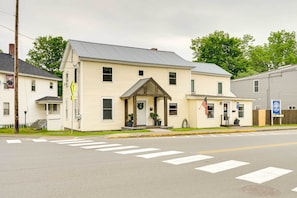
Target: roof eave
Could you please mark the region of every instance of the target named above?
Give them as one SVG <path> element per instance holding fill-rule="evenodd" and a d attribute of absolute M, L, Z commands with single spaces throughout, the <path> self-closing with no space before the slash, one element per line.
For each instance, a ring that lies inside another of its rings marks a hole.
<path fill-rule="evenodd" d="M 89 57 L 83 57 L 81 56 L 79 57 L 81 61 L 90 61 L 95 62 L 112 63 L 128 65 L 146 66 L 163 67 L 176 68 L 180 68 L 190 70 L 196 67 L 184 65 L 175 65 L 151 63 L 135 62 L 127 61 L 117 60 L 101 59 Z"/>

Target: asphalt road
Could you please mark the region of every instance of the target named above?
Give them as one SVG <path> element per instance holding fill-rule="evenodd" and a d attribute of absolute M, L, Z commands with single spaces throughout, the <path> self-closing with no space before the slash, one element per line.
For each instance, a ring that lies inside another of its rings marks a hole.
<path fill-rule="evenodd" d="M 73 198 L 78 197 L 93 198 L 166 198 L 242 198 L 271 197 L 292 198 L 297 197 L 297 152 L 297 131 L 292 130 L 280 131 L 209 135 L 151 138 L 109 139 L 95 137 L 71 138 L 60 137 L 54 138 L 28 138 L 0 137 L 0 197 L 9 198 L 49 198 L 54 197 Z"/>

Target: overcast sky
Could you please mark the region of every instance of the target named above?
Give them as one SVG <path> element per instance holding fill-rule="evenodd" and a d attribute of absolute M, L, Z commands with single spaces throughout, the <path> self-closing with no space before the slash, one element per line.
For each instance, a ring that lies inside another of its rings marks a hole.
<path fill-rule="evenodd" d="M 292 0 L 26 0 L 20 0 L 20 11 L 19 31 L 22 35 L 19 39 L 19 57 L 25 59 L 29 50 L 33 47 L 33 42 L 37 37 L 50 35 L 55 36 L 61 36 L 66 40 L 70 39 L 143 48 L 157 48 L 161 50 L 172 51 L 188 60 L 192 60 L 191 39 L 206 36 L 216 30 L 224 31 L 232 36 L 241 37 L 245 34 L 249 34 L 255 37 L 255 44 L 262 44 L 266 42 L 270 33 L 284 29 L 290 32 L 297 30 L 297 0 Z M 15 0 L 0 0 L 0 49 L 8 54 L 8 44 L 14 42 Z"/>

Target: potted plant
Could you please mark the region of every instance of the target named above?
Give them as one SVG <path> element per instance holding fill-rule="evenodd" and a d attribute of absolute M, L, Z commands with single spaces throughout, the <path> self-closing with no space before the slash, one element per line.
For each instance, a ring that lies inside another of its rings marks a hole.
<path fill-rule="evenodd" d="M 158 122 L 157 123 L 158 119 L 158 114 L 154 112 L 152 113 L 150 113 L 150 117 L 154 120 L 154 125 L 156 126 Z"/>
<path fill-rule="evenodd" d="M 127 125 L 128 127 L 132 127 L 133 125 L 133 113 L 129 114 L 128 113 L 129 120 L 128 118 Z"/>
<path fill-rule="evenodd" d="M 158 118 L 157 121 L 157 125 L 160 126 L 161 126 L 162 122 L 161 119 Z"/>

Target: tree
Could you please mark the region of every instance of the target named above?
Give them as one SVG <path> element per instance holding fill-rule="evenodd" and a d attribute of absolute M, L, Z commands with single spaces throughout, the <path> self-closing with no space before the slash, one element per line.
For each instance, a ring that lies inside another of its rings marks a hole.
<path fill-rule="evenodd" d="M 34 44 L 33 49 L 30 49 L 28 53 L 29 58 L 25 61 L 35 66 L 45 70 L 60 77 L 62 76 L 61 71 L 60 73 L 59 69 L 63 55 L 67 42 L 67 41 L 62 40 L 64 39 L 60 36 L 56 37 L 48 36 L 42 36 L 44 37 L 39 37 L 34 41 L 33 46 Z"/>
<path fill-rule="evenodd" d="M 279 67 L 284 65 L 293 64 L 297 63 L 297 50 L 296 33 L 294 32 L 287 32 L 284 30 L 280 30 L 282 31 L 275 32 L 271 32 L 269 37 L 268 38 L 268 44 L 267 44 L 269 56 L 271 63 L 271 69 L 275 69 Z"/>
<path fill-rule="evenodd" d="M 0 53 L 4 53 L 3 52 L 0 48 Z"/>
<path fill-rule="evenodd" d="M 221 67 L 232 74 L 234 79 L 238 74 L 246 71 L 246 66 L 248 63 L 244 57 L 246 54 L 242 52 L 248 49 L 248 43 L 254 39 L 250 36 L 246 36 L 245 40 L 241 40 L 240 38 L 230 37 L 229 34 L 222 31 L 216 31 L 213 33 L 208 35 L 201 38 L 192 39 L 192 43 L 191 48 L 194 52 L 193 53 L 194 57 L 194 61 L 199 62 L 214 63 Z M 246 53 L 249 51 L 245 51 Z"/>

